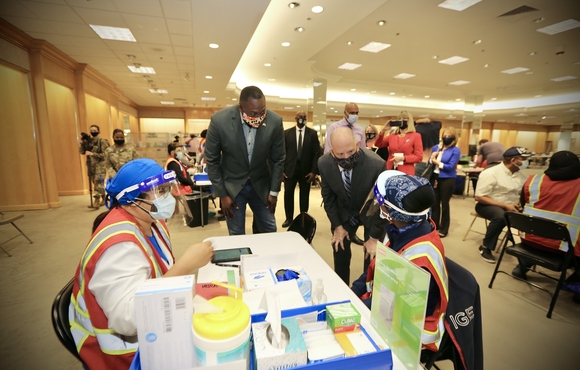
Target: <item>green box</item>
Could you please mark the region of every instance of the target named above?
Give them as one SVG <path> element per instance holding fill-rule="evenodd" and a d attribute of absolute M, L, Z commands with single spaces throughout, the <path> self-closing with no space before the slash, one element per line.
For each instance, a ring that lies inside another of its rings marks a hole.
<path fill-rule="evenodd" d="M 333 331 L 334 333 L 338 333 L 350 331 L 353 331 L 360 323 L 361 316 L 358 310 L 350 303 L 341 303 L 343 304 L 327 305 L 326 319 L 329 326 Z"/>

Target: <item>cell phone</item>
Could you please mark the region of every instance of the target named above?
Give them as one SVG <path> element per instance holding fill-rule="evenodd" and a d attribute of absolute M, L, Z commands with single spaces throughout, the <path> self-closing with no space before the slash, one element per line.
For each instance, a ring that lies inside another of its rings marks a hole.
<path fill-rule="evenodd" d="M 252 254 L 251 248 L 247 247 L 240 248 L 227 249 L 219 250 L 215 250 L 214 256 L 211 262 L 215 264 L 236 261 L 240 261 L 240 256 L 246 254 Z"/>
<path fill-rule="evenodd" d="M 391 121 L 389 125 L 392 127 L 400 127 L 402 126 L 402 122 L 401 120 L 397 120 L 395 121 Z"/>

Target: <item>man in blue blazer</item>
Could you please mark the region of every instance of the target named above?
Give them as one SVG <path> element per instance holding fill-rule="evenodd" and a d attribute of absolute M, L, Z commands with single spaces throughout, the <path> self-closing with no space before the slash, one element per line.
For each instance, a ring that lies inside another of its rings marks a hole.
<path fill-rule="evenodd" d="M 239 105 L 225 108 L 212 115 L 206 138 L 205 155 L 208 174 L 217 196 L 220 197 L 222 210 L 225 217 L 230 235 L 245 235 L 245 218 L 246 204 L 252 209 L 258 232 L 276 232 L 275 210 L 279 191 L 280 191 L 285 157 L 283 124 L 281 116 L 272 111 L 266 109 L 266 98 L 257 86 L 248 86 L 241 91 Z"/>
<path fill-rule="evenodd" d="M 304 111 L 298 111 L 295 117 L 297 125 L 284 131 L 285 140 L 286 156 L 284 168 L 284 205 L 286 217 L 282 227 L 287 228 L 293 220 L 294 212 L 294 191 L 297 183 L 299 184 L 300 192 L 299 196 L 300 212 L 308 212 L 309 206 L 309 196 L 311 184 L 315 178 L 317 173 L 317 162 L 320 155 L 320 143 L 316 131 L 306 126 L 307 116 Z"/>

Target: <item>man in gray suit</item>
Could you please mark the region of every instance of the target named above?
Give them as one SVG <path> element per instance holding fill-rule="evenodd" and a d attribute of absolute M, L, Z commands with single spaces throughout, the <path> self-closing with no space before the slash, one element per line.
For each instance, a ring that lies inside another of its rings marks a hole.
<path fill-rule="evenodd" d="M 376 242 L 384 237 L 385 228 L 387 221 L 380 219 L 378 213 L 369 219 L 362 219 L 360 213 L 369 192 L 373 189 L 376 179 L 386 168 L 385 162 L 382 158 L 372 151 L 359 148 L 360 143 L 355 141 L 355 137 L 351 129 L 345 127 L 334 130 L 330 137 L 332 148 L 330 152 L 319 158 L 318 166 L 322 181 L 322 188 L 321 192 L 324 203 L 324 207 L 331 224 L 334 265 L 334 270 L 348 286 L 350 280 L 351 240 L 360 225 L 364 223 L 364 229 L 365 249 L 373 243 L 376 249 Z M 370 262 L 370 256 L 366 253 L 362 271 L 366 271 Z"/>
<path fill-rule="evenodd" d="M 241 91 L 239 105 L 223 109 L 212 115 L 206 138 L 205 153 L 208 174 L 214 188 L 216 195 L 220 197 L 222 210 L 225 217 L 230 235 L 245 235 L 245 218 L 246 204 L 252 209 L 258 232 L 277 232 L 274 214 L 281 185 L 285 155 L 282 117 L 266 108 L 265 96 L 258 87 L 248 86 Z"/>

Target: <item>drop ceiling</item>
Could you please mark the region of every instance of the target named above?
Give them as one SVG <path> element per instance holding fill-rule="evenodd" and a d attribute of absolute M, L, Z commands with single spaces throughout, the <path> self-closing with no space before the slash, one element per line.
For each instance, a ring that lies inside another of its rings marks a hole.
<path fill-rule="evenodd" d="M 462 11 L 449 10 L 438 6 L 443 0 L 303 0 L 293 10 L 288 0 L 39 0 L 35 1 L 5 0 L 0 3 L 0 17 L 34 38 L 47 40 L 79 63 L 86 63 L 114 82 L 126 96 L 140 106 L 162 106 L 161 100 L 177 107 L 200 107 L 221 108 L 235 103 L 241 88 L 249 84 L 260 86 L 266 94 L 268 108 L 293 111 L 310 108 L 313 81 L 327 81 L 327 115 L 342 111 L 345 101 L 358 102 L 362 116 L 371 117 L 395 115 L 404 108 L 417 117 L 461 119 L 466 97 L 483 96 L 483 121 L 537 124 L 580 123 L 580 27 L 551 35 L 537 30 L 570 19 L 580 20 L 580 8 L 576 1 L 554 0 L 483 0 Z M 129 28 L 138 42 L 102 40 L 89 24 Z M 358 50 L 372 41 L 391 45 L 377 54 Z M 154 68 L 156 74 L 138 74 L 128 69 L 136 64 Z M 441 64 L 442 60 L 456 56 L 469 59 L 454 65 Z M 338 69 L 345 63 L 361 64 L 354 70 Z M 526 70 L 512 74 L 501 72 L 519 67 Z M 323 7 L 321 14 L 310 11 L 315 4 Z M 415 76 L 405 79 L 394 78 L 403 73 Z M 210 43 L 218 44 L 219 48 L 209 48 Z M 563 81 L 552 81 L 563 77 L 571 78 Z"/>

